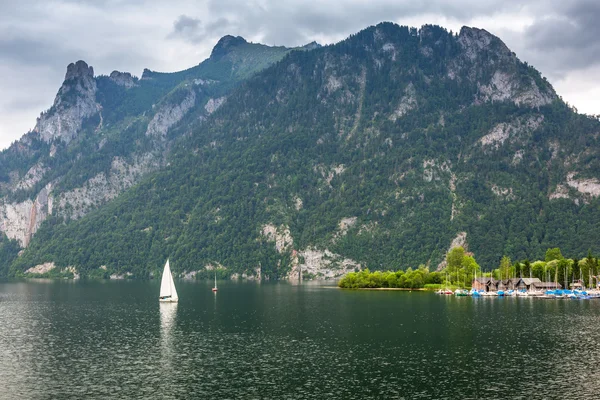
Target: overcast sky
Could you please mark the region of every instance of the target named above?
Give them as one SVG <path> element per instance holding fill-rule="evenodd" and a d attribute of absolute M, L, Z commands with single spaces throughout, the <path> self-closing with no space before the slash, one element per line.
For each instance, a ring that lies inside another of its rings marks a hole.
<path fill-rule="evenodd" d="M 559 94 L 581 112 L 600 115 L 600 1 L 580 0 L 454 0 L 450 1 L 360 0 L 247 0 L 162 1 L 154 0 L 0 0 L 0 150 L 34 127 L 36 119 L 40 112 L 49 108 L 64 77 L 67 64 L 81 59 L 93 66 L 96 74 L 108 74 L 114 70 L 127 71 L 139 77 L 144 67 L 158 71 L 178 71 L 197 64 L 208 57 L 214 44 L 225 34 L 240 35 L 250 41 L 274 45 L 298 46 L 313 41 L 325 44 L 336 42 L 368 26 L 384 21 L 419 27 L 427 23 L 439 24 L 456 32 L 464 25 L 482 28 L 500 37 L 522 60 L 530 63 L 549 79 Z"/>

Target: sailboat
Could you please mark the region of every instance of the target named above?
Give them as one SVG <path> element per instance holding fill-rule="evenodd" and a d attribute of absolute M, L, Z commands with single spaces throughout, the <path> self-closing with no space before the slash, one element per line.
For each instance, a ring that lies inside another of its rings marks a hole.
<path fill-rule="evenodd" d="M 214 286 L 212 289 L 213 292 L 217 292 L 218 288 L 217 287 L 216 272 L 215 271 Z"/>
<path fill-rule="evenodd" d="M 163 272 L 161 282 L 160 292 L 159 299 L 160 302 L 178 302 L 178 297 L 171 272 L 169 264 L 169 260 L 167 260 Z"/>

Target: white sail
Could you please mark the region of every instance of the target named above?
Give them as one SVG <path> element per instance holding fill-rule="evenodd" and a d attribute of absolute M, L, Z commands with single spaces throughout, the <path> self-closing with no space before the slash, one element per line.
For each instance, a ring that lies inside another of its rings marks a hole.
<path fill-rule="evenodd" d="M 178 296 L 177 293 L 172 276 L 169 264 L 169 260 L 167 260 L 163 272 L 161 281 L 160 294 L 160 301 L 170 301 L 174 302 L 178 300 Z"/>

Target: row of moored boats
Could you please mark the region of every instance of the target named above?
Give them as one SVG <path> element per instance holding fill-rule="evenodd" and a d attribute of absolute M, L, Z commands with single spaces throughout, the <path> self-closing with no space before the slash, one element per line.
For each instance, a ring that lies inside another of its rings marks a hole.
<path fill-rule="evenodd" d="M 541 291 L 513 290 L 505 290 L 492 291 L 457 289 L 454 291 L 447 289 L 441 289 L 435 293 L 442 295 L 446 295 L 479 297 L 532 297 L 550 299 L 568 299 L 585 300 L 597 298 L 600 298 L 600 290 L 567 290 L 561 289 Z"/>

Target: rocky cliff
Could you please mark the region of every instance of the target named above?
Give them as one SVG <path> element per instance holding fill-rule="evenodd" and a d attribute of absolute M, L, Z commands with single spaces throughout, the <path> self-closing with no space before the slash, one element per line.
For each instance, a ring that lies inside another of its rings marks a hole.
<path fill-rule="evenodd" d="M 40 115 L 34 129 L 11 147 L 0 154 L 0 231 L 25 248 L 49 214 L 74 221 L 105 204 L 139 182 L 150 173 L 164 166 L 166 156 L 177 135 L 166 136 L 178 127 L 184 117 L 191 115 L 190 122 L 197 123 L 203 121 L 225 102 L 226 94 L 242 78 L 231 75 L 231 60 L 235 60 L 237 70 L 249 75 L 282 58 L 290 49 L 250 44 L 240 37 L 235 38 L 226 36 L 217 43 L 210 59 L 188 70 L 167 74 L 145 70 L 141 81 L 128 72 L 113 71 L 109 76 L 94 76 L 94 68 L 81 60 L 68 65 L 64 81 L 58 91 L 52 106 Z"/>
<path fill-rule="evenodd" d="M 81 60 L 68 65 L 64 81 L 51 108 L 40 116 L 33 131 L 38 135 L 40 139 L 48 143 L 54 140 L 58 140 L 68 143 L 76 137 L 80 130 L 84 121 L 101 111 L 101 107 L 96 101 L 97 86 L 95 81 L 93 68 Z"/>

